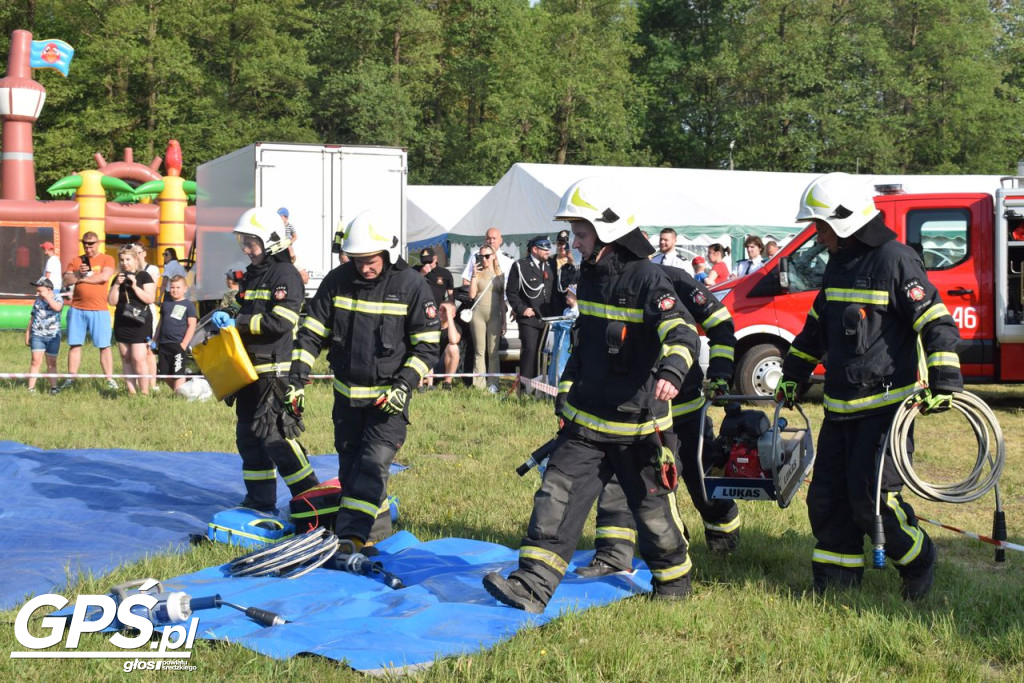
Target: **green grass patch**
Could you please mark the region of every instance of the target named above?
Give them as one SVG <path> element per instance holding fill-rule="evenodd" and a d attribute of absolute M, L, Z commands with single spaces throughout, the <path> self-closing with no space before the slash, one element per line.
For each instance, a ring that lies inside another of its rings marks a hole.
<path fill-rule="evenodd" d="M 1021 680 L 1024 676 L 1024 556 L 1009 550 L 1005 564 L 992 563 L 992 547 L 926 524 L 940 551 L 935 589 L 921 604 L 908 605 L 898 597 L 899 580 L 895 570 L 868 571 L 861 591 L 817 597 L 810 592 L 810 555 L 813 546 L 802 489 L 788 510 L 763 502 L 740 503 L 744 521 L 740 551 L 728 558 L 707 554 L 699 519 L 684 495 L 680 507 L 691 531 L 696 590 L 688 603 L 655 604 L 639 597 L 560 618 L 540 629 L 527 630 L 490 651 L 442 660 L 412 677 L 427 680 L 766 680 Z M 520 480 L 513 469 L 554 433 L 551 403 L 494 396 L 460 387 L 414 395 L 408 441 L 399 453 L 399 461 L 413 467 L 392 480 L 391 491 L 401 497 L 401 527 L 421 538 L 467 537 L 517 546 L 526 529 L 538 480 L 534 472 Z M 164 390 L 151 398 L 107 395 L 100 380 L 79 380 L 73 389 L 56 396 L 26 394 L 24 381 L 0 380 L 3 438 L 42 448 L 115 448 L 175 451 L 234 451 L 234 412 L 220 403 L 188 403 Z M 204 680 L 362 679 L 336 662 L 313 656 L 278 662 L 230 644 L 197 641 L 191 660 Z M 1007 464 L 1001 487 L 1012 542 L 1024 544 L 1022 445 L 1024 425 L 1020 386 L 972 387 L 994 408 L 1007 440 Z M 925 419 L 916 431 L 920 469 L 934 484 L 963 477 L 974 464 L 975 439 L 963 419 L 951 414 Z M 240 553 L 228 547 L 197 547 L 186 553 L 159 553 L 105 576 L 83 577 L 59 589 L 66 596 L 100 592 L 127 579 L 152 576 L 163 579 L 222 563 Z M 14 660 L 0 657 L 0 680 L 121 680 L 124 675 L 118 661 Z M 330 384 L 321 381 L 308 388 L 305 443 L 312 453 L 333 453 Z M 954 506 L 910 499 L 920 515 L 984 534 L 991 532 L 992 495 L 974 504 Z M 1 372 L 27 372 L 30 355 L 20 333 L 0 333 Z M 14 610 L 3 613 L 0 650 L 22 650 L 13 635 Z M 99 373 L 98 354 L 88 345 L 84 350 L 82 373 Z M 113 649 L 102 636 L 85 636 L 80 649 Z M 816 426 L 821 423 L 820 390 L 806 407 Z M 591 521 L 578 547 L 587 548 L 594 538 Z M 66 368 L 66 346 L 58 367 Z"/>

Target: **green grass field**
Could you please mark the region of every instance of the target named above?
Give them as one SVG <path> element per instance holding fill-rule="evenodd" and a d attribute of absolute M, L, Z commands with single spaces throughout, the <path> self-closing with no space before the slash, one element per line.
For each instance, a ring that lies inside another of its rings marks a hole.
<path fill-rule="evenodd" d="M 679 505 L 693 536 L 694 594 L 687 603 L 659 604 L 638 597 L 581 613 L 568 614 L 542 628 L 525 631 L 494 650 L 443 660 L 412 677 L 427 680 L 766 680 L 1024 680 L 1024 555 L 1008 550 L 1005 564 L 994 564 L 992 546 L 925 524 L 940 551 L 935 589 L 923 602 L 911 605 L 898 598 L 899 580 L 895 570 L 868 571 L 861 591 L 817 597 L 811 593 L 810 558 L 812 546 L 803 488 L 786 511 L 766 502 L 740 503 L 744 521 L 741 548 L 729 558 L 708 555 L 698 517 L 686 499 Z M 537 475 L 518 478 L 513 469 L 554 432 L 550 402 L 503 400 L 462 388 L 414 395 L 409 436 L 398 460 L 413 467 L 391 481 L 403 504 L 400 527 L 423 539 L 458 536 L 518 546 L 529 518 Z M 233 451 L 234 412 L 221 404 L 184 402 L 164 390 L 152 398 L 106 395 L 99 380 L 80 380 L 73 389 L 56 396 L 26 394 L 23 380 L 0 380 L 0 403 L 4 421 L 3 438 L 43 448 L 118 448 L 177 451 Z M 204 680 L 362 679 L 342 664 L 313 656 L 278 662 L 229 644 L 197 641 L 190 662 Z M 933 484 L 961 480 L 974 465 L 976 442 L 963 417 L 948 414 L 920 419 L 916 426 L 918 472 Z M 1024 434 L 1023 386 L 971 387 L 994 408 L 1006 437 L 1007 463 L 1001 486 L 1011 541 L 1024 544 L 1024 469 L 1020 436 Z M 120 680 L 124 675 L 119 661 L 10 660 L 9 651 L 21 649 L 12 632 L 16 609 L 2 614 L 0 680 Z M 227 561 L 240 553 L 228 547 L 198 547 L 185 554 L 158 554 L 106 576 L 89 577 L 59 588 L 63 594 L 100 593 L 126 579 L 152 576 L 164 579 Z M 987 535 L 991 530 L 993 496 L 968 505 L 941 505 L 909 497 L 921 516 Z M 321 380 L 307 391 L 306 444 L 312 453 L 332 453 L 329 385 Z M 0 372 L 27 372 L 30 356 L 20 333 L 0 333 Z M 82 650 L 114 649 L 103 637 L 83 637 Z M 98 372 L 98 353 L 86 346 L 82 372 Z M 807 413 L 819 424 L 822 411 L 812 390 Z M 580 542 L 581 549 L 592 543 L 592 522 Z M 66 368 L 65 347 L 58 367 Z"/>

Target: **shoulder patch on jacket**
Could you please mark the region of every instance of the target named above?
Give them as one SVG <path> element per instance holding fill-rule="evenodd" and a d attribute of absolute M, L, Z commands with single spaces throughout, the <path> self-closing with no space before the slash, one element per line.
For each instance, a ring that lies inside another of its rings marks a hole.
<path fill-rule="evenodd" d="M 691 294 L 691 298 L 694 303 L 698 306 L 702 308 L 707 305 L 708 301 L 707 297 L 705 296 L 703 292 L 697 289 L 693 289 Z"/>
<path fill-rule="evenodd" d="M 675 307 L 676 301 L 675 297 L 671 294 L 664 294 L 657 299 L 657 307 L 662 311 L 668 311 Z"/>
<path fill-rule="evenodd" d="M 915 278 L 903 284 L 902 288 L 906 295 L 908 300 L 912 303 L 916 303 L 924 299 L 926 293 L 923 285 L 919 280 Z"/>
<path fill-rule="evenodd" d="M 432 301 L 424 302 L 424 313 L 426 317 L 431 320 L 435 319 L 437 316 L 437 312 L 436 305 Z"/>
<path fill-rule="evenodd" d="M 275 288 L 273 295 L 275 300 L 283 300 L 287 298 L 288 292 L 286 285 L 280 285 Z"/>

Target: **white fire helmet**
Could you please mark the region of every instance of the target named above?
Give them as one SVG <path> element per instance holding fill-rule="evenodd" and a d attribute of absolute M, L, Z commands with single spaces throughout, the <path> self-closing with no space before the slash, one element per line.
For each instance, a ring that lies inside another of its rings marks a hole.
<path fill-rule="evenodd" d="M 858 231 L 879 213 L 875 206 L 872 193 L 868 185 L 850 174 L 836 172 L 820 176 L 810 183 L 802 195 L 796 221 L 801 222 L 816 220 L 822 220 L 831 226 L 836 235 L 842 238 L 849 237 Z"/>
<path fill-rule="evenodd" d="M 594 177 L 580 179 L 570 187 L 562 197 L 554 219 L 567 221 L 574 220 L 585 220 L 592 224 L 596 231 L 598 239 L 604 243 L 612 243 L 638 227 L 635 217 L 628 205 L 605 179 Z"/>
<path fill-rule="evenodd" d="M 346 226 L 343 241 L 342 249 L 349 257 L 359 257 L 368 256 L 382 252 L 387 252 L 390 263 L 395 264 L 401 254 L 399 239 L 399 228 L 384 221 L 372 210 L 368 210 L 359 214 Z"/>
<path fill-rule="evenodd" d="M 262 207 L 247 210 L 238 220 L 233 231 L 236 236 L 240 247 L 244 247 L 245 236 L 252 236 L 260 239 L 262 243 L 262 249 L 266 255 L 276 254 L 287 249 L 290 243 L 285 234 L 284 226 L 276 211 Z"/>

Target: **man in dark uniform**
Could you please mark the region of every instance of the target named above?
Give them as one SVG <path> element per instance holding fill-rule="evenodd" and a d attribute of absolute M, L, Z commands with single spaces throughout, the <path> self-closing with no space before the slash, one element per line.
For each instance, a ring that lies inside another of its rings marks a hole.
<path fill-rule="evenodd" d="M 219 328 L 235 326 L 258 376 L 257 380 L 234 394 L 237 419 L 236 444 L 243 463 L 243 477 L 247 492 L 242 506 L 264 511 L 276 511 L 276 466 L 294 497 L 319 483 L 303 447 L 297 439 L 299 431 L 284 413 L 284 398 L 288 388 L 285 379 L 289 367 L 293 334 L 299 319 L 299 311 L 304 298 L 304 287 L 299 273 L 291 263 L 287 248 L 289 244 L 279 217 L 274 211 L 258 207 L 246 211 L 238 221 L 234 230 L 240 246 L 251 262 L 242 279 L 237 297 L 240 305 L 233 319 L 226 310 L 214 312 L 211 322 Z"/>
<path fill-rule="evenodd" d="M 548 260 L 551 249 L 550 240 L 544 236 L 536 236 L 527 243 L 528 255 L 513 264 L 507 280 L 506 296 L 517 321 L 521 345 L 520 358 L 520 374 L 531 379 L 538 374 L 538 352 L 544 324 L 541 318 L 561 314 L 562 310 L 554 311 L 552 305 L 555 278 Z"/>
<path fill-rule="evenodd" d="M 699 343 L 694 323 L 688 320 L 663 269 L 647 260 L 653 249 L 623 204 L 611 200 L 607 185 L 591 177 L 575 183 L 564 195 L 555 219 L 570 221 L 583 261 L 578 288 L 580 315 L 575 325 L 571 355 L 559 383 L 556 410 L 565 420 L 560 444 L 550 458 L 520 553 L 518 568 L 506 578 L 494 571 L 484 578 L 485 589 L 503 604 L 536 613 L 543 611 L 563 577 L 595 498 L 614 475 L 621 483 L 638 531 L 638 549 L 652 572 L 653 596 L 662 599 L 683 599 L 690 593 L 690 570 L 685 529 L 676 507 L 675 492 L 678 467 L 668 402 L 675 397 L 694 360 Z"/>
<path fill-rule="evenodd" d="M 739 545 L 740 526 L 739 509 L 734 500 L 705 500 L 698 469 L 704 467 L 702 455 L 697 450 L 702 428 L 704 432 L 705 448 L 709 447 L 714 437 L 709 419 L 705 418 L 703 426 L 698 418 L 706 400 L 703 391 L 704 373 L 699 363 L 694 363 L 685 377 L 679 393 L 672 403 L 673 429 L 679 441 L 679 455 L 682 466 L 682 477 L 687 487 L 691 500 L 701 516 L 709 549 L 716 554 L 728 554 Z M 733 373 L 735 339 L 733 321 L 727 308 L 705 287 L 680 268 L 663 266 L 681 303 L 697 323 L 704 329 L 710 344 L 708 374 L 711 396 L 728 394 Z M 600 576 L 632 569 L 636 530 L 621 487 L 614 478 L 602 492 L 598 502 L 595 555 L 590 565 L 578 568 L 575 573 L 582 576 Z"/>
<path fill-rule="evenodd" d="M 915 250 L 897 241 L 864 185 L 849 174 L 831 173 L 814 180 L 803 193 L 797 220 L 811 222 L 829 255 L 821 286 L 802 330 L 790 346 L 775 399 L 790 405 L 796 401 L 796 390 L 823 358 L 826 364 L 824 392 L 825 419 L 819 433 L 816 462 L 807 498 L 809 520 L 817 543 L 811 559 L 815 591 L 860 586 L 864 568 L 863 537 L 873 531 L 879 455 L 896 411 L 903 400 L 920 392 L 919 345 L 924 351 L 928 387 L 918 395 L 924 413 L 941 411 L 952 406 L 952 393 L 964 390 L 957 349 L 959 330 L 929 279 Z M 881 512 L 886 554 L 901 575 L 903 597 L 912 600 L 923 598 L 932 587 L 937 552 L 933 542 L 917 522 L 913 508 L 901 498 L 902 481 L 890 457 L 883 468 Z"/>
<path fill-rule="evenodd" d="M 426 280 L 434 296 L 435 303 L 439 305 L 446 301 L 453 301 L 453 292 L 454 286 L 453 277 L 449 269 L 437 266 L 437 259 L 433 250 L 425 247 L 419 254 L 421 265 L 414 267 Z"/>
<path fill-rule="evenodd" d="M 427 283 L 400 257 L 399 227 L 376 218 L 369 210 L 356 216 L 346 228 L 342 248 L 351 260 L 328 273 L 307 307 L 307 316 L 296 335 L 289 378 L 288 404 L 293 414 L 300 417 L 304 406 L 304 390 L 312 367 L 325 340 L 331 345 L 329 357 L 334 379 L 335 400 L 333 414 L 342 496 L 335 529 L 339 538 L 347 539 L 356 550 L 391 533 L 390 513 L 386 503 L 389 468 L 407 435 L 409 393 L 434 366 L 439 353 L 440 331 L 438 309 Z"/>
<path fill-rule="evenodd" d="M 570 286 L 578 282 L 578 269 L 575 264 L 570 242 L 570 234 L 568 230 L 563 230 L 558 233 L 556 240 L 556 251 L 549 259 L 549 264 L 554 274 L 554 284 L 551 308 L 555 315 L 561 315 L 567 306 L 566 295 Z"/>

